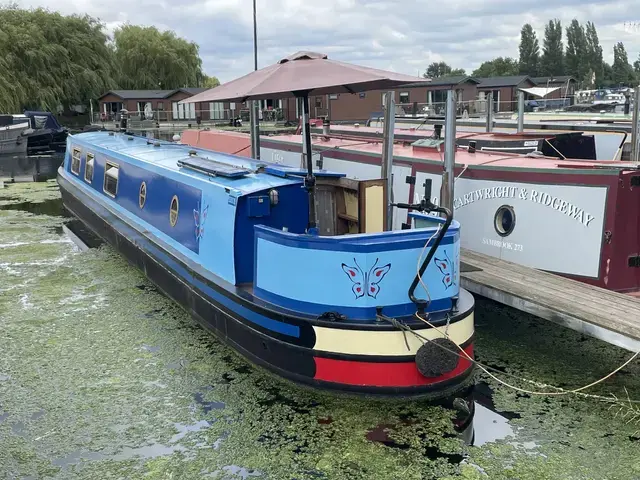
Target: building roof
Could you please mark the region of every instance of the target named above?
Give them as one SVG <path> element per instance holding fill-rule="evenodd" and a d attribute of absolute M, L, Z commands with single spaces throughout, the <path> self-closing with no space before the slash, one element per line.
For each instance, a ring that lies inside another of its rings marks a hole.
<path fill-rule="evenodd" d="M 397 89 L 404 88 L 413 88 L 426 87 L 431 85 L 433 80 L 425 78 L 425 80 L 424 81 L 412 83 L 404 84 L 398 87 L 396 87 Z"/>
<path fill-rule="evenodd" d="M 575 77 L 569 76 L 547 76 L 543 77 L 533 77 L 532 80 L 539 85 L 544 84 L 546 85 L 548 81 L 550 84 L 555 83 L 565 83 L 568 81 L 576 81 Z"/>
<path fill-rule="evenodd" d="M 432 86 L 438 86 L 457 85 L 461 83 L 465 83 L 469 82 L 477 84 L 481 82 L 477 79 L 469 76 L 460 75 L 462 76 L 448 76 L 433 78 L 430 84 Z"/>
<path fill-rule="evenodd" d="M 505 76 L 493 77 L 475 78 L 480 81 L 478 88 L 501 87 L 517 86 L 524 82 L 528 80 L 535 85 L 535 83 L 529 76 L 525 75 L 521 75 L 517 76 Z"/>
<path fill-rule="evenodd" d="M 98 100 L 110 94 L 117 96 L 123 100 L 144 99 L 165 99 L 180 91 L 191 95 L 195 95 L 209 89 L 206 88 L 187 87 L 183 88 L 168 90 L 112 90 L 108 91 L 99 97 Z"/>
<path fill-rule="evenodd" d="M 204 92 L 204 91 L 209 90 L 209 88 L 197 87 L 199 88 L 193 87 L 189 87 L 185 88 L 181 88 L 177 90 L 180 91 L 193 95 Z"/>

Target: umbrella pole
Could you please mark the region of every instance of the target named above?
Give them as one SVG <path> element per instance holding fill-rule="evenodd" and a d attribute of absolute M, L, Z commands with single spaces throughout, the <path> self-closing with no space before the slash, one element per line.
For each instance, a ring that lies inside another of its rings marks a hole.
<path fill-rule="evenodd" d="M 309 121 L 309 100 L 308 93 L 302 94 L 303 114 L 302 124 L 303 142 L 303 152 L 306 156 L 307 174 L 305 178 L 304 185 L 308 192 L 309 198 L 309 216 L 307 233 L 317 235 L 318 233 L 316 218 L 315 191 L 315 177 L 313 174 L 313 162 L 312 145 Z"/>

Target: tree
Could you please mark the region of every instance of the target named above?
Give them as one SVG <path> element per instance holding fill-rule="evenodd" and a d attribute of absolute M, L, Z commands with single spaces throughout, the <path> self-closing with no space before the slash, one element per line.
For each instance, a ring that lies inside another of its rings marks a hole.
<path fill-rule="evenodd" d="M 640 54 L 639 52 L 638 58 L 634 63 L 633 65 L 635 74 L 636 74 L 636 78 L 637 82 L 640 82 Z"/>
<path fill-rule="evenodd" d="M 515 59 L 507 57 L 498 57 L 490 61 L 483 62 L 478 69 L 474 70 L 472 74 L 473 77 L 483 77 L 506 76 L 518 75 L 519 71 L 519 63 Z"/>
<path fill-rule="evenodd" d="M 114 77 L 115 69 L 111 51 L 107 45 L 107 37 L 103 32 L 103 26 L 99 21 L 88 16 L 65 16 L 42 9 L 24 10 L 12 5 L 0 8 L 0 112 L 19 112 L 26 108 L 54 110 L 59 106 L 84 104 L 115 86 Z"/>
<path fill-rule="evenodd" d="M 540 60 L 540 54 L 539 43 L 535 32 L 530 24 L 525 24 L 521 31 L 521 39 L 519 47 L 519 73 L 525 75 L 534 76 L 538 75 Z"/>
<path fill-rule="evenodd" d="M 203 76 L 201 68 L 202 62 L 199 56 L 199 49 L 198 45 L 178 37 L 171 31 L 160 32 L 156 27 L 144 27 L 126 24 L 114 32 L 115 59 L 120 68 L 118 82 L 121 87 L 127 89 L 171 89 L 198 85 Z"/>
<path fill-rule="evenodd" d="M 635 79 L 635 75 L 631 66 L 628 61 L 628 57 L 624 46 L 622 42 L 618 42 L 614 47 L 614 61 L 612 67 L 612 79 L 615 85 L 632 85 Z"/>
<path fill-rule="evenodd" d="M 449 76 L 460 76 L 466 75 L 465 69 L 454 69 L 443 61 L 441 62 L 434 62 L 429 65 L 426 71 L 423 75 L 423 77 L 428 78 L 435 78 Z"/>
<path fill-rule="evenodd" d="M 543 53 L 541 59 L 541 74 L 547 76 L 557 76 L 565 74 L 564 63 L 564 54 L 562 38 L 563 34 L 560 20 L 555 19 L 550 21 L 545 27 L 545 31 L 543 43 Z"/>
<path fill-rule="evenodd" d="M 600 46 L 597 32 L 595 26 L 592 22 L 587 22 L 586 27 L 587 59 L 588 57 L 589 70 L 589 74 L 587 79 L 587 83 L 592 86 L 594 82 L 596 86 L 602 85 L 604 81 L 604 67 L 602 47 Z M 595 75 L 595 82 L 591 81 Z"/>
<path fill-rule="evenodd" d="M 615 85 L 612 66 L 606 62 L 603 62 L 603 78 L 602 83 L 597 84 L 600 87 L 609 87 Z"/>
<path fill-rule="evenodd" d="M 583 26 L 575 18 L 566 29 L 567 43 L 565 62 L 566 73 L 574 77 L 578 82 L 591 81 L 588 77 L 589 71 L 589 55 L 585 30 Z"/>
<path fill-rule="evenodd" d="M 220 85 L 220 83 L 217 77 L 213 76 L 209 76 L 203 73 L 203 77 L 199 83 L 199 87 L 211 89 Z"/>

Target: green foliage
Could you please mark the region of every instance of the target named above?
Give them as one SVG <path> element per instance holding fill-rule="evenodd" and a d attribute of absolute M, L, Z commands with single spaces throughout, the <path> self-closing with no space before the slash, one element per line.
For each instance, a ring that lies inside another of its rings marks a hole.
<path fill-rule="evenodd" d="M 117 88 L 128 89 L 169 89 L 185 87 L 213 87 L 219 84 L 218 78 L 203 74 L 197 45 L 180 38 L 172 32 L 161 32 L 154 27 L 144 27 L 125 25 L 115 32 L 114 43 L 103 31 L 104 24 L 89 16 L 66 16 L 40 8 L 27 10 L 10 5 L 0 7 L 0 112 L 20 112 L 25 109 L 42 109 L 54 111 L 59 107 L 80 104 L 87 105 L 90 99 L 95 99 L 108 90 Z"/>
<path fill-rule="evenodd" d="M 95 97 L 114 86 L 113 79 L 114 64 L 101 23 L 88 16 L 65 16 L 43 9 L 23 10 L 12 5 L 0 8 L 0 111 L 20 111 L 24 108 L 42 108 L 52 110 L 63 104 L 83 103 L 88 98 Z"/>
<path fill-rule="evenodd" d="M 566 29 L 567 42 L 566 55 L 566 73 L 574 77 L 579 82 L 583 82 L 588 80 L 589 72 L 589 52 L 585 29 L 575 18 Z"/>
<path fill-rule="evenodd" d="M 204 88 L 212 88 L 216 87 L 220 85 L 220 83 L 217 77 L 213 76 L 208 76 L 205 74 L 203 74 L 203 78 L 201 79 L 199 85 L 197 86 Z"/>
<path fill-rule="evenodd" d="M 635 74 L 636 74 L 636 79 L 639 83 L 640 81 L 640 54 L 639 52 L 638 58 L 634 63 L 633 65 Z"/>
<path fill-rule="evenodd" d="M 144 27 L 127 24 L 114 31 L 114 56 L 120 70 L 118 74 L 118 82 L 120 87 L 126 89 L 171 89 L 198 85 L 203 77 L 198 45 L 178 37 L 171 31 L 160 32 L 156 27 Z"/>
<path fill-rule="evenodd" d="M 474 70 L 472 76 L 477 77 L 511 76 L 519 74 L 519 64 L 517 60 L 509 57 L 498 57 L 498 58 L 488 61 L 483 62 L 478 69 Z"/>
<path fill-rule="evenodd" d="M 450 76 L 459 76 L 466 75 L 465 69 L 454 69 L 443 61 L 441 62 L 434 62 L 429 65 L 426 71 L 423 75 L 423 77 L 428 78 L 434 78 Z"/>
<path fill-rule="evenodd" d="M 586 27 L 586 35 L 587 51 L 589 67 L 589 73 L 586 84 L 591 85 L 592 87 L 595 82 L 595 85 L 601 85 L 604 80 L 604 70 L 603 53 L 595 26 L 592 22 L 587 22 Z"/>
<path fill-rule="evenodd" d="M 545 27 L 545 31 L 543 43 L 543 52 L 541 60 L 541 73 L 546 76 L 561 75 L 565 74 L 564 62 L 563 33 L 560 20 L 555 19 L 550 21 Z"/>
<path fill-rule="evenodd" d="M 631 86 L 635 81 L 635 74 L 631 66 L 628 61 L 628 57 L 624 46 L 622 42 L 618 42 L 613 48 L 614 60 L 612 67 L 612 80 L 615 85 L 624 85 Z"/>
<path fill-rule="evenodd" d="M 535 32 L 530 24 L 525 24 L 521 31 L 521 39 L 519 47 L 519 74 L 528 75 L 533 77 L 537 76 L 540 66 L 540 54 L 539 43 Z"/>

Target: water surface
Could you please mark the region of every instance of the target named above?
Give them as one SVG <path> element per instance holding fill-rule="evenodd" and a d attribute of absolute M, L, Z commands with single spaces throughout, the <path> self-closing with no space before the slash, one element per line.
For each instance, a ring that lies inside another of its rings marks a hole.
<path fill-rule="evenodd" d="M 640 427 L 620 418 L 605 402 L 572 397 L 548 398 L 516 393 L 481 375 L 471 401 L 475 403 L 474 431 L 459 432 L 469 417 L 459 410 L 420 402 L 380 402 L 321 394 L 280 381 L 246 362 L 198 326 L 184 311 L 162 295 L 141 274 L 106 245 L 81 252 L 61 229 L 71 219 L 63 216 L 56 182 L 14 184 L 0 191 L 0 441 L 0 478 L 109 479 L 198 479 L 202 478 L 337 479 L 620 479 L 640 478 Z M 629 357 L 629 353 L 486 301 L 477 301 L 477 358 L 497 369 L 565 387 L 580 386 L 608 373 Z M 631 398 L 640 398 L 640 369 L 637 362 L 592 392 L 624 396 L 625 385 Z"/>

